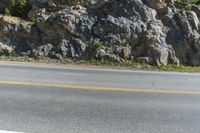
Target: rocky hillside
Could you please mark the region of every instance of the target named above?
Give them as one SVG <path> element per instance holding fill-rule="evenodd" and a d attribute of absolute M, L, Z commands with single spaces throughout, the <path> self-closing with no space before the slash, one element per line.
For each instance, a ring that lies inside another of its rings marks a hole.
<path fill-rule="evenodd" d="M 0 54 L 25 55 L 32 57 L 45 56 L 52 58 L 61 59 L 67 58 L 74 59 L 81 59 L 86 60 L 95 59 L 103 61 L 107 60 L 109 61 L 124 62 L 128 60 L 145 61 L 151 64 L 164 65 L 171 63 L 193 65 L 200 65 L 200 8 L 196 5 L 190 5 L 188 9 L 186 5 L 176 2 L 173 0 L 31 0 L 27 3 L 31 8 L 24 10 L 18 14 L 22 14 L 23 18 L 3 15 L 4 11 L 9 9 L 7 2 L 9 0 L 0 0 L 0 11 L 2 15 L 0 15 Z M 17 11 L 11 11 L 14 13 L 17 17 Z M 8 15 L 10 12 L 6 11 Z"/>

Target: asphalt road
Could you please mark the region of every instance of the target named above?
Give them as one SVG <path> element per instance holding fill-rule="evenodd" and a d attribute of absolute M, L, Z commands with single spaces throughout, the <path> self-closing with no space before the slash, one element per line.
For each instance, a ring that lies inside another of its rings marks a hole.
<path fill-rule="evenodd" d="M 200 74 L 177 73 L 141 72 L 143 71 L 100 69 L 100 70 L 81 68 L 50 67 L 34 65 L 0 64 L 0 133 L 9 131 L 33 133 L 200 133 Z"/>

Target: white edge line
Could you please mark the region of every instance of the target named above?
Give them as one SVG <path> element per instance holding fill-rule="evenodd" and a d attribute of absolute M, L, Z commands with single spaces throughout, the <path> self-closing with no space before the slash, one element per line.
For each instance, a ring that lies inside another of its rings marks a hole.
<path fill-rule="evenodd" d="M 110 68 L 89 68 L 90 66 L 87 68 L 79 66 L 73 65 L 75 66 L 61 66 L 63 65 L 59 66 L 55 65 L 56 66 L 49 64 L 38 64 L 24 63 L 20 64 L 16 63 L 17 64 L 13 63 L 6 63 L 0 62 L 0 65 L 4 66 L 8 65 L 6 66 L 24 66 L 28 67 L 43 68 L 53 68 L 57 69 L 62 68 L 60 69 L 76 70 L 85 70 L 98 71 L 115 72 L 122 72 L 137 73 L 141 73 L 146 74 L 144 73 L 155 74 L 169 74 L 174 75 L 178 74 L 183 75 L 193 75 L 200 76 L 200 73 L 196 73 L 182 72 L 172 72 L 156 71 L 141 70 L 127 69 L 128 70 L 121 68 L 123 69 L 119 69 L 115 68 L 114 69 Z"/>
<path fill-rule="evenodd" d="M 12 131 L 4 130 L 0 130 L 0 133 L 26 133 L 24 132 L 20 132 Z"/>

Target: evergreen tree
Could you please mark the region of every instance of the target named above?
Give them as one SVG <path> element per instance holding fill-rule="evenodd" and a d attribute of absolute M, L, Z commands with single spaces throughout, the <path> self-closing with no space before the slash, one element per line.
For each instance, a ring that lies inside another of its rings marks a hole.
<path fill-rule="evenodd" d="M 7 7 L 4 11 L 4 14 L 9 15 L 17 16 L 19 17 L 26 18 L 26 15 L 27 13 L 30 9 L 30 5 L 28 1 L 29 0 L 7 0 Z"/>

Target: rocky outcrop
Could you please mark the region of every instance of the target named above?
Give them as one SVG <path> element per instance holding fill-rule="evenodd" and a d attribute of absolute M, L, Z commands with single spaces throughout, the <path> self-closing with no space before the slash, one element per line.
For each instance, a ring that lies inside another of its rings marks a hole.
<path fill-rule="evenodd" d="M 0 45 L 8 47 L 0 47 L 0 49 L 9 49 L 4 53 L 15 54 L 25 54 L 29 56 L 47 56 L 51 58 L 62 59 L 66 58 L 87 60 L 95 58 L 102 61 L 107 60 L 119 62 L 123 62 L 129 60 L 144 61 L 150 64 L 162 65 L 166 65 L 170 63 L 179 64 L 200 65 L 200 37 L 199 6 L 193 6 L 191 11 L 181 10 L 177 9 L 176 4 L 174 0 L 72 0 L 66 0 L 62 1 L 54 0 L 43 0 L 39 2 L 38 0 L 30 0 L 32 8 L 27 15 L 28 19 L 26 21 L 16 17 L 4 16 L 0 16 Z"/>

